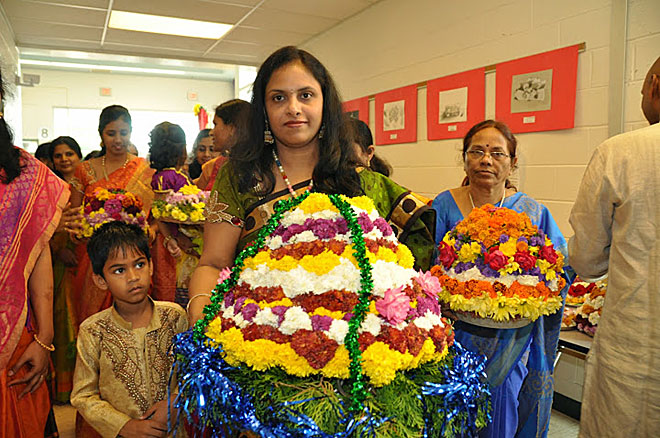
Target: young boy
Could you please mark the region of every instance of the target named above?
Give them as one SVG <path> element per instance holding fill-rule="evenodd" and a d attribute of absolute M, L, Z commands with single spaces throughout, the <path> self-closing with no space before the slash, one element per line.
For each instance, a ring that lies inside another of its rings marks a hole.
<path fill-rule="evenodd" d="M 188 328 L 187 316 L 183 309 L 175 303 L 154 301 L 148 296 L 151 280 L 152 266 L 147 235 L 137 226 L 116 221 L 105 224 L 95 231 L 88 243 L 87 248 L 94 274 L 93 279 L 98 288 L 111 291 L 114 302 L 113 306 L 89 317 L 80 326 L 77 343 L 77 361 L 75 369 L 71 403 L 88 424 L 78 416 L 76 426 L 77 438 L 97 435 L 90 429 L 90 424 L 102 437 L 167 436 L 167 396 L 172 357 L 168 354 L 174 336 Z"/>

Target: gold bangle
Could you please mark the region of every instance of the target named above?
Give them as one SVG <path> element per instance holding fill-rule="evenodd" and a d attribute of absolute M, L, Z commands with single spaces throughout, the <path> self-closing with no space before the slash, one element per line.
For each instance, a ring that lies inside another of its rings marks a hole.
<path fill-rule="evenodd" d="M 167 243 L 171 240 L 173 239 L 172 235 L 168 235 L 164 237 L 163 243 L 164 247 L 168 248 L 167 247 Z"/>
<path fill-rule="evenodd" d="M 41 347 L 47 350 L 47 351 L 54 352 L 55 350 L 55 346 L 51 343 L 50 347 L 39 340 L 36 334 L 33 334 L 33 337 L 36 343 Z"/>
<path fill-rule="evenodd" d="M 211 295 L 207 293 L 201 293 L 196 295 L 195 295 L 191 298 L 190 298 L 186 307 L 186 313 L 189 313 L 189 309 L 190 305 L 194 299 L 195 299 L 202 296 L 211 297 Z"/>

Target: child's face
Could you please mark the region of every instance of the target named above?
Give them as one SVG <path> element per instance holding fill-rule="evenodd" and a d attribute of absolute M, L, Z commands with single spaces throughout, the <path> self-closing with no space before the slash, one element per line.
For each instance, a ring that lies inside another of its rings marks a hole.
<path fill-rule="evenodd" d="M 93 274 L 94 281 L 98 287 L 104 290 L 110 290 L 115 302 L 127 304 L 138 304 L 145 300 L 147 297 L 150 286 L 153 268 L 151 263 L 142 252 L 132 248 L 119 248 L 110 254 L 103 268 L 103 276 Z"/>

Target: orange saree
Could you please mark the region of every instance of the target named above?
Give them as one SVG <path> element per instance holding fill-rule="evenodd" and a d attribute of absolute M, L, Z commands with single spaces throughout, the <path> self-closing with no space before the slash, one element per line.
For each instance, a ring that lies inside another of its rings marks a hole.
<path fill-rule="evenodd" d="M 92 194 L 96 188 L 115 189 L 121 189 L 133 193 L 142 200 L 146 216 L 150 212 L 153 199 L 153 193 L 150 185 L 154 170 L 150 168 L 148 162 L 142 158 L 134 157 L 127 164 L 108 175 L 108 178 L 97 176 L 89 162 L 83 162 L 77 168 L 71 183 L 72 188 L 82 193 L 86 196 Z M 92 278 L 92 266 L 86 250 L 86 241 L 77 246 L 75 251 L 79 266 L 73 268 L 73 291 L 75 311 L 74 331 L 77 335 L 79 325 L 88 317 L 110 306 L 113 301 L 109 291 L 101 290 L 94 285 Z"/>
<path fill-rule="evenodd" d="M 38 258 L 56 229 L 63 208 L 69 197 L 69 191 L 65 184 L 41 163 L 21 150 L 21 175 L 8 184 L 0 183 L 0 438 L 43 436 L 50 405 L 46 384 L 41 384 L 36 391 L 18 400 L 18 395 L 25 389 L 24 384 L 7 388 L 7 382 L 28 373 L 27 367 L 22 367 L 14 377 L 8 378 L 7 371 L 20 357 L 32 340 L 32 334 L 28 333 L 29 302 L 28 281 Z"/>

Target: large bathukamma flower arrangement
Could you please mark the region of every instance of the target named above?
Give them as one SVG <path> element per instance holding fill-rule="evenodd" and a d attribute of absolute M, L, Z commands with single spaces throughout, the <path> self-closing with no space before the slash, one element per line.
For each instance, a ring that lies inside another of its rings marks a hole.
<path fill-rule="evenodd" d="M 147 232 L 149 227 L 143 209 L 142 199 L 130 192 L 120 189 L 114 189 L 96 188 L 91 195 L 84 196 L 82 211 L 83 209 L 82 237 L 87 238 L 91 237 L 94 231 L 105 223 L 113 221 L 121 221 L 126 223 L 138 225 Z"/>
<path fill-rule="evenodd" d="M 561 292 L 565 284 L 563 274 L 563 255 L 555 249 L 549 238 L 533 224 L 527 215 L 505 208 L 498 208 L 488 204 L 474 210 L 446 234 L 438 247 L 439 253 L 438 264 L 430 271 L 439 278 L 442 288 L 438 298 L 445 307 L 456 313 L 457 317 L 479 325 L 488 325 L 490 320 L 497 324 L 519 323 L 523 325 L 559 310 L 563 304 Z"/>
<path fill-rule="evenodd" d="M 467 436 L 486 424 L 489 417 L 489 394 L 484 379 L 484 359 L 454 346 L 452 325 L 442 317 L 437 298 L 440 286 L 435 276 L 412 269 L 414 260 L 408 248 L 398 242 L 369 199 L 313 193 L 277 203 L 274 214 L 253 243 L 240 253 L 231 271 L 226 271 L 205 310 L 205 318 L 175 342 L 176 368 L 181 393 L 177 405 L 218 436 L 225 427 L 250 430 L 264 437 L 326 437 L 373 436 L 380 437 Z"/>

